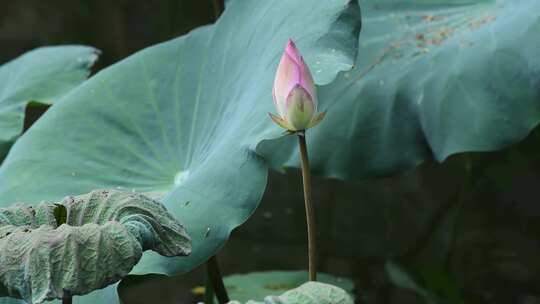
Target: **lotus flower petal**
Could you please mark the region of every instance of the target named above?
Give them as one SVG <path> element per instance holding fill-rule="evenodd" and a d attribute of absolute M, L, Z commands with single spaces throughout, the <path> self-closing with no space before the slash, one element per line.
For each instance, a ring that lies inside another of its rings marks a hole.
<path fill-rule="evenodd" d="M 286 109 L 287 109 L 285 118 L 289 126 L 293 128 L 294 131 L 305 130 L 310 124 L 312 119 L 315 112 L 315 106 L 308 92 L 301 86 L 297 85 L 292 90 L 287 98 L 286 103 Z"/>

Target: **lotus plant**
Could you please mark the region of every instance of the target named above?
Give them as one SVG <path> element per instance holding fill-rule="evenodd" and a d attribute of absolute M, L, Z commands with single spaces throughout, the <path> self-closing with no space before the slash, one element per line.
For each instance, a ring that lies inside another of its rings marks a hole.
<path fill-rule="evenodd" d="M 288 134 L 297 134 L 299 141 L 299 148 L 301 157 L 304 194 L 307 221 L 308 239 L 309 277 L 310 281 L 316 281 L 316 260 L 317 256 L 315 218 L 313 205 L 311 195 L 311 180 L 307 147 L 305 136 L 305 131 L 321 122 L 325 115 L 325 111 L 317 114 L 317 96 L 316 87 L 309 69 L 295 45 L 293 41 L 289 39 L 278 66 L 275 78 L 273 90 L 273 99 L 279 116 L 270 114 L 273 121 L 281 127 L 285 129 Z"/>

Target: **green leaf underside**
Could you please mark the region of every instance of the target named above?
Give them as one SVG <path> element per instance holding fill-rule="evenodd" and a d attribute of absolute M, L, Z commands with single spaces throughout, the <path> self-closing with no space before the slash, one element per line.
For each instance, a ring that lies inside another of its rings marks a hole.
<path fill-rule="evenodd" d="M 267 164 L 253 151 L 261 140 L 281 137 L 282 130 L 272 122 L 267 113 L 274 112 L 271 92 L 275 70 L 288 38 L 293 38 L 309 64 L 314 67 L 314 79 L 319 84 L 331 83 L 339 71 L 350 69 L 356 50 L 360 19 L 357 4 L 346 0 L 310 2 L 310 11 L 304 10 L 305 0 L 288 1 L 229 1 L 225 12 L 216 24 L 198 29 L 185 36 L 147 49 L 101 72 L 74 90 L 46 113 L 16 144 L 0 170 L 0 206 L 15 201 L 36 202 L 43 199 L 54 201 L 68 194 L 83 193 L 95 188 L 116 187 L 129 191 L 133 189 L 161 199 L 169 211 L 185 224 L 193 242 L 192 255 L 180 258 L 165 258 L 147 251 L 132 274 L 160 273 L 177 274 L 191 270 L 211 256 L 223 245 L 232 230 L 245 221 L 258 205 L 266 184 Z M 91 296 L 75 297 L 75 303 L 101 302 L 104 296 L 112 297 L 116 290 L 108 288 Z M 296 12 L 294 19 L 282 12 Z"/>
<path fill-rule="evenodd" d="M 307 132 L 312 170 L 322 175 L 350 179 L 392 174 L 414 167 L 425 159 L 434 157 L 440 162 L 452 154 L 469 151 L 488 151 L 500 149 L 521 140 L 538 124 L 540 117 L 540 45 L 538 37 L 540 30 L 540 1 L 532 0 L 515 1 L 511 0 L 429 0 L 415 1 L 367 0 L 362 2 L 363 25 L 355 67 L 352 71 L 341 73 L 333 83 L 319 89 L 319 107 L 329 112 L 321 125 Z M 283 140 L 277 154 L 273 144 L 260 146 L 264 156 L 272 162 L 274 167 L 289 166 L 296 167 L 299 163 L 296 153 L 292 153 L 296 143 Z"/>
<path fill-rule="evenodd" d="M 190 240 L 182 225 L 158 202 L 139 194 L 122 192 L 113 190 L 97 190 L 88 194 L 72 197 L 66 197 L 61 203 L 42 203 L 34 207 L 20 205 L 0 209 L 0 296 L 10 296 L 23 298 L 29 303 L 39 304 L 52 299 L 60 299 L 67 296 L 82 295 L 116 282 L 128 274 L 141 257 L 144 250 L 152 250 L 166 256 L 188 255 L 190 251 Z"/>
<path fill-rule="evenodd" d="M 24 117 L 26 106 L 31 103 L 51 104 L 55 102 L 82 82 L 88 77 L 91 67 L 98 58 L 99 51 L 91 47 L 77 46 L 61 46 L 57 47 L 47 47 L 36 49 L 0 66 L 0 163 L 7 154 L 11 146 L 23 130 Z"/>
<path fill-rule="evenodd" d="M 265 272 L 256 272 L 245 274 L 240 274 L 228 276 L 223 279 L 230 298 L 243 303 L 250 300 L 263 301 L 266 296 L 278 296 L 289 290 L 297 288 L 308 280 L 308 273 L 304 271 L 267 271 Z M 318 273 L 318 280 L 320 282 L 336 286 L 343 289 L 345 292 L 352 293 L 354 286 L 353 282 L 349 279 L 336 277 L 323 273 Z"/>

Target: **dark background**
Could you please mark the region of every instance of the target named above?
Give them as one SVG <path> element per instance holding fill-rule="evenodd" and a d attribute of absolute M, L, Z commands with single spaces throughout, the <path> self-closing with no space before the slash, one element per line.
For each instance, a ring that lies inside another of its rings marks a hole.
<path fill-rule="evenodd" d="M 1 0 L 0 5 L 0 62 L 4 62 L 38 46 L 64 44 L 78 44 L 91 45 L 103 51 L 98 68 L 107 66 L 143 48 L 184 34 L 196 27 L 214 22 L 214 12 L 210 0 L 191 1 L 187 0 L 139 0 L 135 1 L 123 0 L 79 0 L 75 1 L 65 0 Z"/>
<path fill-rule="evenodd" d="M 471 153 L 454 156 L 442 165 L 429 161 L 416 169 L 396 176 L 352 182 L 315 178 L 314 187 L 318 222 L 321 271 L 354 279 L 358 303 L 430 303 L 417 291 L 400 288 L 391 280 L 385 267 L 390 260 L 399 265 L 415 279 L 423 290 L 435 296 L 431 303 L 502 303 L 533 304 L 540 303 L 540 148 L 540 132 L 533 132 L 524 142 L 496 153 Z M 82 44 L 94 46 L 103 52 L 96 70 L 106 67 L 145 47 L 186 33 L 193 28 L 214 22 L 214 12 L 210 0 L 82 1 L 54 0 L 1 0 L 0 5 L 0 64 L 30 50 L 43 45 Z M 283 173 L 271 172 L 267 190 L 260 207 L 250 220 L 236 231 L 218 257 L 225 274 L 277 269 L 284 270 L 304 269 L 306 265 L 306 241 L 301 178 L 297 169 Z M 153 277 L 143 283 L 139 278 L 128 278 L 123 295 L 126 303 L 194 303 L 198 298 L 190 292 L 193 287 L 204 284 L 202 268 L 187 275 L 174 278 Z"/>

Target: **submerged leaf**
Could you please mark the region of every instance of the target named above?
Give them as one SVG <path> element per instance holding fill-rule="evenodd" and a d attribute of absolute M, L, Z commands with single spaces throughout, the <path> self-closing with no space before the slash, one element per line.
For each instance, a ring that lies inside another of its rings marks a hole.
<path fill-rule="evenodd" d="M 245 304 L 352 304 L 354 303 L 352 299 L 347 293 L 347 292 L 340 288 L 332 285 L 318 282 L 307 282 L 297 288 L 288 291 L 279 296 L 269 296 L 265 298 L 264 302 L 249 301 Z M 233 301 L 229 304 L 241 304 L 237 301 Z"/>
<path fill-rule="evenodd" d="M 263 272 L 255 272 L 244 274 L 237 274 L 228 276 L 223 279 L 230 298 L 242 302 L 253 300 L 259 301 L 268 296 L 276 296 L 282 294 L 288 290 L 296 288 L 300 286 L 308 280 L 308 272 L 304 271 L 267 271 Z M 336 286 L 343 289 L 348 293 L 352 293 L 354 288 L 354 283 L 350 280 L 345 278 L 337 277 L 324 273 L 318 273 L 318 280 L 319 282 Z"/>

